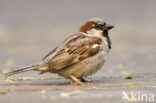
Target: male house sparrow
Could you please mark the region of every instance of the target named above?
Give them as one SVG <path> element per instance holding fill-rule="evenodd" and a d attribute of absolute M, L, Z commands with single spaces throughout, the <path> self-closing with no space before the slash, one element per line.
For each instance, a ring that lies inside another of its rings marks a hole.
<path fill-rule="evenodd" d="M 7 77 L 18 73 L 25 72 L 31 70 L 41 71 L 41 74 L 46 72 L 55 73 L 60 75 L 66 78 L 74 80 L 77 84 L 82 84 L 86 81 L 84 78 L 97 72 L 103 65 L 105 61 L 109 51 L 111 48 L 111 41 L 108 34 L 108 31 L 114 27 L 114 26 L 107 24 L 103 19 L 97 18 L 93 18 L 87 22 L 79 28 L 78 32 L 72 35 L 64 41 L 43 58 L 42 62 L 33 66 L 24 68 L 5 74 L 3 74 Z"/>

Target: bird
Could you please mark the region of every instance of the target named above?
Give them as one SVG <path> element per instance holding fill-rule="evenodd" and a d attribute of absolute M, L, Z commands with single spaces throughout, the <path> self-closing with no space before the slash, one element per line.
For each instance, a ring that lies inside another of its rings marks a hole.
<path fill-rule="evenodd" d="M 5 78 L 6 77 L 20 73 L 29 71 L 31 70 L 40 71 L 40 74 L 47 73 L 47 72 L 57 74 L 68 79 L 69 79 L 73 80 L 75 84 L 79 85 L 83 85 L 86 82 L 88 82 L 85 78 L 89 76 L 94 74 L 101 69 L 105 62 L 108 54 L 111 49 L 111 41 L 109 36 L 108 33 L 114 26 L 107 23 L 104 19 L 98 18 L 93 18 L 82 24 L 76 33 L 74 33 L 63 41 L 44 57 L 40 63 L 24 68 L 20 69 L 4 74 Z"/>

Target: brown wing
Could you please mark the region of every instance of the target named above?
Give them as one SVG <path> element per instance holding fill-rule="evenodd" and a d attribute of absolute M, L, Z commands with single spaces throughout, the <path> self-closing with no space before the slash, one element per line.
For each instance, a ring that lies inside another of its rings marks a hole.
<path fill-rule="evenodd" d="M 91 56 L 95 55 L 100 49 L 102 42 L 103 41 L 99 38 L 95 37 L 88 37 L 85 35 L 86 36 L 80 35 L 74 35 L 73 38 L 68 39 L 63 43 L 66 45 L 65 48 L 64 48 L 58 52 L 53 57 L 50 61 L 48 61 L 49 66 L 50 64 L 50 69 L 55 70 L 56 70 L 67 67 L 79 62 L 80 61 Z"/>
<path fill-rule="evenodd" d="M 82 38 L 88 37 L 87 36 L 79 34 L 74 34 L 72 35 L 63 42 L 63 44 L 68 45 L 68 46 L 73 44 L 75 42 L 81 39 Z M 47 59 L 47 57 L 48 57 L 54 53 L 58 48 L 58 46 L 51 51 L 44 57 L 43 58 L 42 60 L 45 61 L 43 60 Z"/>

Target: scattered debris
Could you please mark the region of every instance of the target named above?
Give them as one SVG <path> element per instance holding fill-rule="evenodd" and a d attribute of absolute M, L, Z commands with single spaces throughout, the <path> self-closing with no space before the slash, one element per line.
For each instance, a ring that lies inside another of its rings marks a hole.
<path fill-rule="evenodd" d="M 6 94 L 7 93 L 11 91 L 8 89 L 0 89 L 0 93 L 2 94 Z"/>
<path fill-rule="evenodd" d="M 42 91 L 40 92 L 44 91 L 45 92 L 47 90 L 39 89 L 0 89 L 0 93 L 3 94 L 5 94 L 12 91 Z"/>
<path fill-rule="evenodd" d="M 147 85 L 139 85 L 135 83 L 130 83 L 126 85 L 123 87 L 128 88 L 148 88 L 152 86 Z"/>
<path fill-rule="evenodd" d="M 135 76 L 131 73 L 124 72 L 123 77 L 125 79 L 133 79 Z"/>
<path fill-rule="evenodd" d="M 60 96 L 62 98 L 69 98 L 74 95 L 81 94 L 83 92 L 81 91 L 71 91 L 73 92 L 61 93 Z"/>
<path fill-rule="evenodd" d="M 5 80 L 6 82 L 13 83 L 17 81 L 21 81 L 32 80 L 45 80 L 58 79 L 62 79 L 60 78 L 53 78 L 49 77 L 47 78 L 43 77 L 39 78 L 29 77 L 24 77 L 12 78 L 13 77 L 9 78 L 11 77 L 6 77 Z"/>

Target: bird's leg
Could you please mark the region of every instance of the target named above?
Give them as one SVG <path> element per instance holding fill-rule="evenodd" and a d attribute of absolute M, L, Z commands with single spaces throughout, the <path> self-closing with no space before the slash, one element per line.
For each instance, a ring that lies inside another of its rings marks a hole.
<path fill-rule="evenodd" d="M 71 85 L 84 85 L 84 83 L 82 82 L 74 76 L 72 75 L 69 77 L 76 82 L 74 83 L 71 82 Z"/>

